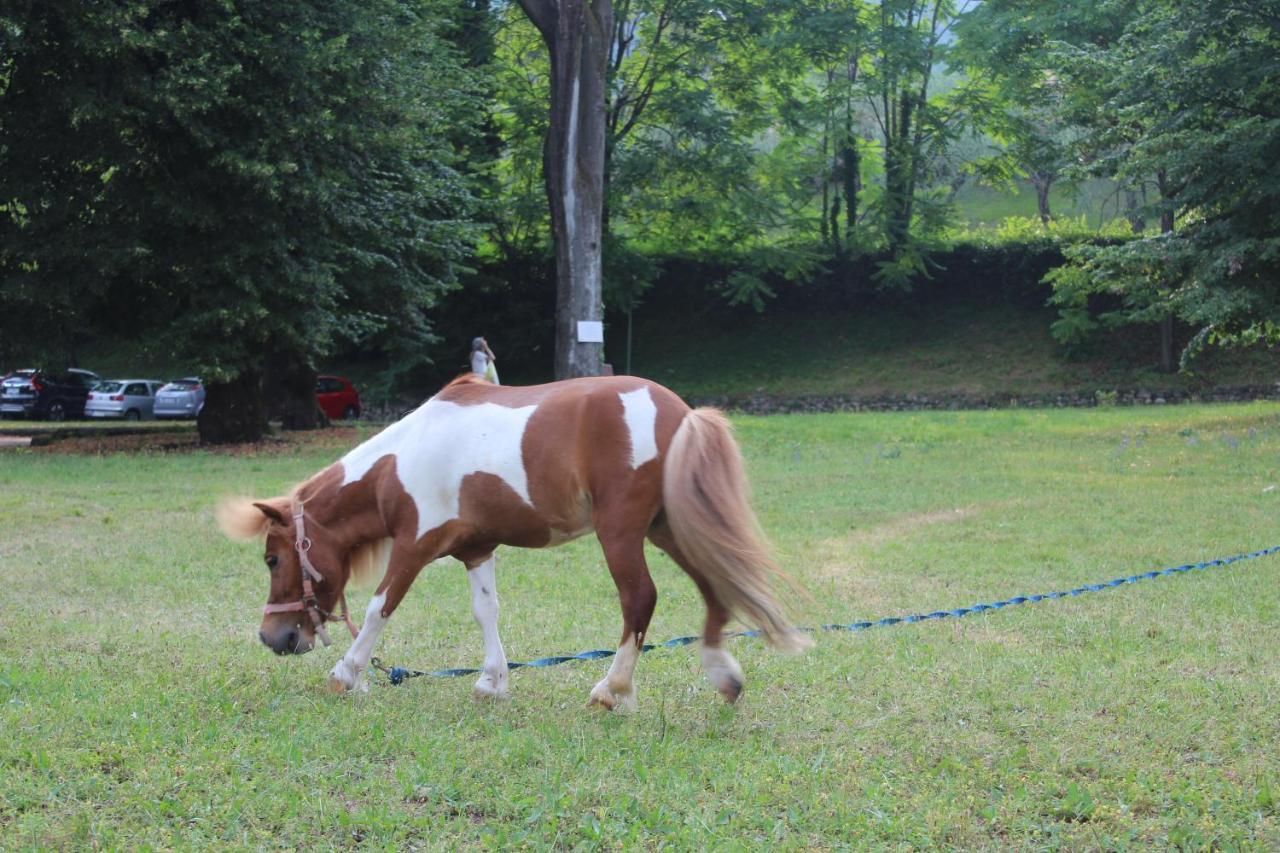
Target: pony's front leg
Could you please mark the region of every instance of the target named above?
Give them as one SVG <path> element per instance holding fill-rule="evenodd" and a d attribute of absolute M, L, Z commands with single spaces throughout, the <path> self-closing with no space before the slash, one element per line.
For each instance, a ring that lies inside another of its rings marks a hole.
<path fill-rule="evenodd" d="M 366 612 L 364 621 L 358 635 L 342 658 L 335 665 L 328 678 L 328 688 L 338 694 L 352 689 L 362 693 L 369 693 L 368 682 L 364 675 L 370 661 L 379 636 L 389 620 L 389 610 L 384 617 L 384 609 L 386 605 L 386 592 L 379 592 L 370 602 Z"/>
<path fill-rule="evenodd" d="M 499 607 L 496 586 L 495 556 L 491 554 L 482 562 L 468 566 L 468 576 L 471 588 L 473 615 L 482 632 L 485 651 L 484 670 L 473 687 L 478 697 L 503 698 L 508 696 L 508 664 L 498 631 L 498 619 Z"/>
<path fill-rule="evenodd" d="M 341 660 L 335 665 L 328 678 L 328 686 L 331 691 L 339 693 L 351 690 L 367 693 L 369 688 L 364 676 L 379 636 L 421 569 L 430 560 L 407 549 L 399 552 L 393 550 L 388 570 L 368 606 L 364 623 L 357 637 Z"/>

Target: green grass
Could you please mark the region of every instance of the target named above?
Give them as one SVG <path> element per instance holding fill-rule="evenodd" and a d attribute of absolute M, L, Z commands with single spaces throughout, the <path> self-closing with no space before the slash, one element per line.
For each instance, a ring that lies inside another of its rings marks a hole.
<path fill-rule="evenodd" d="M 61 422 L 0 418 L 0 434 L 11 435 L 55 435 L 61 437 L 82 436 L 102 436 L 136 434 L 160 434 L 164 433 L 183 434 L 194 432 L 197 424 L 194 420 L 159 420 L 131 422 L 124 420 L 70 420 Z"/>
<path fill-rule="evenodd" d="M 733 641 L 749 682 L 740 705 L 726 708 L 700 674 L 695 648 L 647 654 L 637 669 L 640 711 L 629 718 L 586 709 L 586 695 L 607 661 L 513 673 L 511 702 L 476 702 L 467 679 L 419 681 L 336 699 L 321 689 L 337 650 L 276 660 L 254 638 L 267 583 L 257 547 L 222 541 L 209 518 L 214 498 L 226 492 L 274 493 L 333 459 L 342 448 L 309 446 L 253 457 L 212 453 L 68 456 L 20 450 L 0 454 L 0 835 L 0 846 L 433 847 L 879 848 L 883 847 L 1276 849 L 1280 844 L 1280 557 L 1091 595 L 966 618 L 855 634 L 824 634 L 803 657 L 778 656 L 751 639 Z M 737 420 L 762 519 L 790 571 L 811 596 L 796 606 L 801 624 L 869 618 L 1055 589 L 1280 542 L 1280 406 L 1257 404 L 1073 411 L 804 416 Z M 502 551 L 503 638 L 513 659 L 611 645 L 618 632 L 617 600 L 597 546 L 589 539 L 549 552 Z M 445 563 L 426 569 L 383 637 L 382 657 L 412 666 L 475 665 L 482 657 L 461 567 Z M 651 559 L 660 594 L 654 639 L 687 633 L 701 622 L 695 589 L 667 560 Z"/>
<path fill-rule="evenodd" d="M 978 185 L 969 185 L 962 188 L 955 198 L 955 209 L 958 218 L 974 227 L 994 226 L 1011 217 L 1038 217 L 1038 203 L 1035 189 L 1028 182 L 1018 182 L 1011 192 Z M 1066 189 L 1062 184 L 1053 185 L 1050 192 L 1050 213 L 1055 218 L 1077 219 L 1083 216 L 1090 227 L 1099 227 L 1106 221 L 1119 215 L 1115 186 L 1108 181 L 1090 181 L 1077 190 Z"/>
<path fill-rule="evenodd" d="M 1065 359 L 1049 333 L 1050 314 L 1003 304 L 937 303 L 923 307 L 882 307 L 872 315 L 775 311 L 737 318 L 731 330 L 700 323 L 696 318 L 670 318 L 637 326 L 633 354 L 633 372 L 663 382 L 682 394 L 695 396 L 769 394 L 783 396 L 830 395 L 862 396 L 955 393 L 975 395 L 1002 393 L 1027 394 L 1143 388 L 1165 390 L 1274 383 L 1275 356 L 1265 352 L 1205 353 L 1194 376 L 1157 372 L 1158 336 L 1153 330 L 1145 342 L 1139 332 L 1130 332 L 1123 346 L 1077 362 Z"/>

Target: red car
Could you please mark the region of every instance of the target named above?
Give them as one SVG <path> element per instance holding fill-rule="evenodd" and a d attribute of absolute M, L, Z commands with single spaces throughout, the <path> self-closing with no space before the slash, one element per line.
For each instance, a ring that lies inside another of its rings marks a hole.
<path fill-rule="evenodd" d="M 355 420 L 361 415 L 362 407 L 358 393 L 349 380 L 341 377 L 320 374 L 317 378 L 316 397 L 318 406 L 331 420 Z"/>

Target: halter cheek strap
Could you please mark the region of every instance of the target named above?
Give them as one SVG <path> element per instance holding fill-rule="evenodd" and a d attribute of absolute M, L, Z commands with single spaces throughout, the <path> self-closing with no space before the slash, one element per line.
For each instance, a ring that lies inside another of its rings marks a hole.
<path fill-rule="evenodd" d="M 295 547 L 299 557 L 303 595 L 301 600 L 280 604 L 268 604 L 264 606 L 264 615 L 286 612 L 306 611 L 309 615 L 316 633 L 327 648 L 332 642 L 325 627 L 325 621 L 344 621 L 353 638 L 358 637 L 358 629 L 350 618 L 344 591 L 340 596 L 340 616 L 320 608 L 312 581 L 317 584 L 323 582 L 323 576 L 314 566 L 309 557 L 312 541 L 305 535 L 305 514 L 301 505 L 293 504 L 292 515 L 295 525 Z"/>

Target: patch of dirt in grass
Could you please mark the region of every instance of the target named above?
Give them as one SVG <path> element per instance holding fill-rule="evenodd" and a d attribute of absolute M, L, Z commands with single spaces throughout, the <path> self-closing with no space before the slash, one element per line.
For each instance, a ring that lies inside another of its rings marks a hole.
<path fill-rule="evenodd" d="M 338 450 L 354 447 L 360 440 L 359 430 L 352 427 L 338 427 L 313 431 L 282 433 L 259 442 L 225 445 L 201 445 L 195 433 L 183 435 L 140 435 L 100 436 L 62 439 L 40 447 L 32 447 L 33 452 L 60 455 L 96 455 L 122 453 L 189 453 L 199 451 L 239 457 L 269 456 L 296 452 L 300 450 L 332 448 Z"/>
<path fill-rule="evenodd" d="M 980 508 L 976 505 L 967 507 L 935 510 L 904 515 L 868 529 L 855 531 L 848 535 L 834 540 L 827 540 L 828 543 L 837 543 L 841 548 L 858 547 L 874 547 L 892 541 L 905 538 L 921 527 L 957 522 L 971 516 Z"/>
<path fill-rule="evenodd" d="M 903 515 L 869 528 L 852 531 L 846 535 L 824 539 L 819 546 L 819 559 L 822 564 L 817 576 L 826 578 L 846 575 L 854 570 L 862 568 L 862 562 L 851 553 L 878 546 L 908 537 L 919 528 L 958 522 L 972 516 L 980 507 L 975 505 L 968 507 L 934 510 Z"/>
<path fill-rule="evenodd" d="M 940 509 L 906 514 L 869 528 L 852 531 L 845 535 L 826 539 L 819 544 L 815 578 L 834 581 L 843 594 L 862 605 L 871 606 L 882 604 L 885 600 L 878 573 L 868 567 L 865 555 L 868 550 L 896 541 L 907 539 L 922 528 L 955 523 L 968 519 L 980 511 L 990 508 L 991 504 L 977 504 L 964 507 Z"/>

